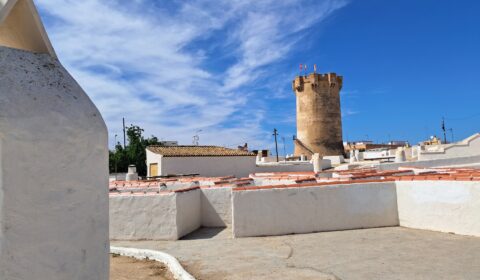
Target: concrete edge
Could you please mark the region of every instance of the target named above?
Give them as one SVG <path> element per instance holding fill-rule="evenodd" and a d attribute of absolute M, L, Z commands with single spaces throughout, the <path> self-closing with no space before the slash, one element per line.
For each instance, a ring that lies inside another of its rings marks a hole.
<path fill-rule="evenodd" d="M 164 252 L 144 249 L 130 248 L 110 246 L 110 253 L 117 254 L 124 256 L 132 257 L 138 259 L 143 259 L 148 258 L 165 264 L 173 275 L 175 279 L 180 280 L 195 280 L 195 278 L 184 269 L 181 265 L 176 258 Z"/>

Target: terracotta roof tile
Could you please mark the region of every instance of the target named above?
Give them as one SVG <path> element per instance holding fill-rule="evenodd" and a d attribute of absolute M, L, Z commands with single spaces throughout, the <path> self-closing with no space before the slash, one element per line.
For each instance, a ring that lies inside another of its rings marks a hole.
<path fill-rule="evenodd" d="M 167 157 L 197 157 L 220 156 L 255 156 L 255 154 L 250 152 L 243 151 L 235 149 L 231 149 L 217 146 L 150 146 L 146 148 L 153 153 L 164 155 L 162 156 Z"/>

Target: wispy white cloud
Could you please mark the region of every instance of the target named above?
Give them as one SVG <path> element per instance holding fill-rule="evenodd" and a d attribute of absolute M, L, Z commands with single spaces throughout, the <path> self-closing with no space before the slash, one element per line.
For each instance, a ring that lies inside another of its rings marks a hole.
<path fill-rule="evenodd" d="M 235 145 L 248 141 L 255 146 L 265 145 L 271 134 L 264 131 L 262 125 L 267 109 L 264 103 L 252 101 L 265 98 L 254 82 L 267 77 L 266 67 L 286 59 L 306 31 L 346 4 L 344 0 L 261 1 L 247 0 L 235 1 L 225 0 L 211 1 L 201 0 L 164 2 L 141 0 L 132 1 L 110 0 L 38 0 L 42 15 L 46 19 L 48 31 L 61 60 L 92 98 L 102 112 L 112 135 L 120 132 L 121 117 L 145 128 L 147 134 L 154 134 L 160 138 L 176 140 L 188 144 L 196 130 L 202 129 L 201 143 Z M 217 60 L 218 64 L 212 67 L 209 62 Z M 271 96 L 284 94 L 272 92 Z"/>

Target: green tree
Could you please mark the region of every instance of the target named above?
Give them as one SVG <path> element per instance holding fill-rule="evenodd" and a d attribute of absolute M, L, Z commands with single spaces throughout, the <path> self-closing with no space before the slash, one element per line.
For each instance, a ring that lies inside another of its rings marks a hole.
<path fill-rule="evenodd" d="M 158 145 L 159 143 L 158 138 L 154 136 L 144 139 L 143 134 L 144 130 L 138 126 L 132 124 L 126 131 L 128 142 L 128 144 L 124 149 L 120 143 L 117 143 L 114 151 L 110 151 L 109 168 L 111 173 L 115 172 L 115 164 L 116 166 L 117 172 L 127 172 L 128 168 L 128 165 L 132 164 L 136 166 L 139 176 L 147 176 L 146 155 L 146 147 L 150 145 Z"/>

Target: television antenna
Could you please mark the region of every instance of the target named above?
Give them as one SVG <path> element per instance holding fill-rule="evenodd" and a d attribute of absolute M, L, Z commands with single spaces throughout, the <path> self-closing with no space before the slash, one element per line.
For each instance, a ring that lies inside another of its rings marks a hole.
<path fill-rule="evenodd" d="M 198 146 L 199 145 L 199 141 L 200 137 L 199 138 L 199 133 L 203 131 L 201 130 L 197 130 L 195 134 L 192 138 L 192 143 L 194 146 Z"/>

